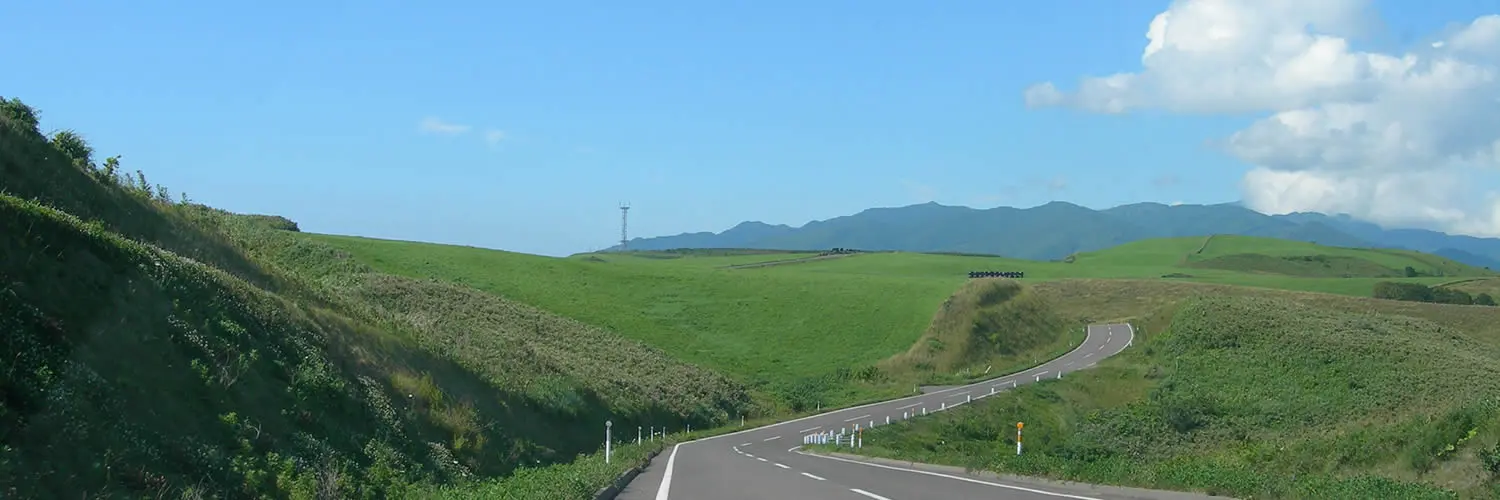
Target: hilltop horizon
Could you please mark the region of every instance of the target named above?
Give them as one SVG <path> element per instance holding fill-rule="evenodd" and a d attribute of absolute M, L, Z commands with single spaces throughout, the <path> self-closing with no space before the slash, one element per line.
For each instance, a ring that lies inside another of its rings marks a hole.
<path fill-rule="evenodd" d="M 1500 267 L 1500 240 L 1408 227 L 1384 226 L 1349 215 L 1308 212 L 1265 214 L 1236 201 L 1211 204 L 1136 202 L 1095 209 L 1062 199 L 1027 207 L 1002 206 L 983 208 L 945 204 L 934 201 L 899 206 L 866 208 L 855 213 L 811 221 L 798 225 L 747 220 L 718 231 L 683 232 L 671 235 L 630 238 L 629 250 L 662 250 L 682 248 L 732 248 L 790 250 L 815 250 L 839 247 L 872 250 L 982 253 L 1036 260 L 1056 260 L 1073 253 L 1091 251 L 1147 238 L 1225 234 L 1264 236 L 1336 246 L 1405 249 L 1431 253 L 1480 267 Z M 579 253 L 621 251 L 620 244 Z"/>

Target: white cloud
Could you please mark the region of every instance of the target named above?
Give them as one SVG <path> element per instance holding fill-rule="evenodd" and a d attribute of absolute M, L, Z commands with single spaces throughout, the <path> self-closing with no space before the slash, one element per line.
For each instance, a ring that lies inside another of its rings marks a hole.
<path fill-rule="evenodd" d="M 502 141 L 507 138 L 507 134 L 504 131 L 495 129 L 490 129 L 485 131 L 484 138 L 485 142 L 493 146 L 498 144 Z"/>
<path fill-rule="evenodd" d="M 435 117 L 426 117 L 419 122 L 418 129 L 424 132 L 441 134 L 446 135 L 455 135 L 468 132 L 472 127 L 468 125 L 447 122 Z"/>
<path fill-rule="evenodd" d="M 1367 0 L 1176 0 L 1149 24 L 1140 72 L 1082 78 L 1075 90 L 1065 91 L 1048 81 L 1025 90 L 1027 105 L 1073 107 L 1100 113 L 1121 113 L 1139 109 L 1160 109 L 1181 113 L 1252 113 L 1265 117 L 1227 138 L 1224 150 L 1255 166 L 1243 179 L 1244 199 L 1255 209 L 1273 213 L 1301 210 L 1344 212 L 1383 224 L 1422 226 L 1473 234 L 1500 235 L 1500 207 L 1495 196 L 1473 195 L 1475 173 L 1500 168 L 1500 15 L 1485 16 L 1456 26 L 1403 53 L 1372 53 L 1352 47 L 1374 20 Z"/>

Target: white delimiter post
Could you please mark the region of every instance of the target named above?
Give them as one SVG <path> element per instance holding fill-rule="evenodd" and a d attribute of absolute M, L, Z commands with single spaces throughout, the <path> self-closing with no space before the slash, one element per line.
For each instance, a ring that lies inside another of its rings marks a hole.
<path fill-rule="evenodd" d="M 637 432 L 637 439 L 636 444 L 640 445 L 642 437 L 642 427 L 638 425 Z"/>
<path fill-rule="evenodd" d="M 606 464 L 608 464 L 610 460 L 611 450 L 611 432 L 612 422 L 607 420 L 606 423 L 606 436 L 605 440 L 606 456 Z"/>
<path fill-rule="evenodd" d="M 1022 454 L 1022 432 L 1023 422 L 1018 422 L 1017 425 L 1017 439 L 1016 437 L 1017 445 L 1016 452 L 1018 456 Z"/>

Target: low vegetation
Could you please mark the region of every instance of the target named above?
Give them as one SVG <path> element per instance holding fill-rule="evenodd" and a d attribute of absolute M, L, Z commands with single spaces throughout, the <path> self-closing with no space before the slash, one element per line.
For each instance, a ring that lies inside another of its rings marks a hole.
<path fill-rule="evenodd" d="M 1500 441 L 1499 324 L 1495 309 L 1387 301 L 1178 282 L 1081 280 L 1038 285 L 1039 296 L 1072 295 L 1080 302 L 1057 312 L 1065 317 L 1132 318 L 1139 329 L 1136 347 L 1072 377 L 1030 386 L 955 411 L 868 431 L 862 454 L 1102 483 L 1189 490 L 1256 498 L 1446 498 L 1455 492 L 1468 496 L 1496 497 L 1497 445 Z M 1015 422 L 1026 422 L 1026 454 L 1014 456 Z M 1105 298 L 1149 297 L 1108 308 Z"/>
<path fill-rule="evenodd" d="M 1381 299 L 1438 303 L 1460 305 L 1471 305 L 1496 306 L 1495 300 L 1486 292 L 1480 292 L 1474 295 L 1460 289 L 1441 286 L 1428 286 L 1416 283 L 1380 282 L 1375 284 L 1373 296 Z"/>
<path fill-rule="evenodd" d="M 969 282 L 942 304 L 922 338 L 905 352 L 886 360 L 880 367 L 900 378 L 911 373 L 919 381 L 929 384 L 955 383 L 974 378 L 1018 371 L 1051 359 L 1076 346 L 1084 336 L 1084 323 L 1068 321 L 1054 313 L 1049 300 L 1024 288 L 1014 279 L 977 279 Z"/>

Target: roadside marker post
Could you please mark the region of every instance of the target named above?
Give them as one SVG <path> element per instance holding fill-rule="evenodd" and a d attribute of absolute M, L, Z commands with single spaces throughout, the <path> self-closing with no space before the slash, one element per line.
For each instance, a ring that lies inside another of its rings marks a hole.
<path fill-rule="evenodd" d="M 606 430 L 605 447 L 606 457 L 605 461 L 607 465 L 610 462 L 611 448 L 611 433 L 612 421 L 606 420 Z"/>
<path fill-rule="evenodd" d="M 888 414 L 886 417 L 886 424 L 888 425 L 890 424 L 891 418 Z"/>
<path fill-rule="evenodd" d="M 1057 379 L 1061 379 L 1063 374 L 1060 370 L 1057 374 Z"/>
<path fill-rule="evenodd" d="M 1022 434 L 1023 422 L 1018 421 L 1016 425 L 1017 432 L 1016 437 L 1017 444 L 1016 451 L 1017 456 L 1022 455 Z"/>
<path fill-rule="evenodd" d="M 641 443 L 642 431 L 642 427 L 638 425 L 637 430 L 637 437 L 636 444 L 640 444 Z"/>

